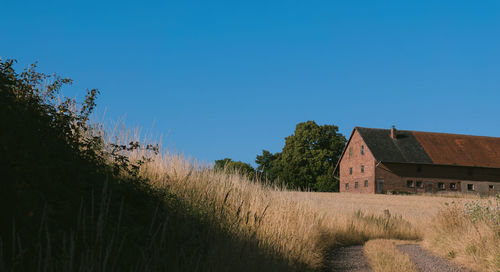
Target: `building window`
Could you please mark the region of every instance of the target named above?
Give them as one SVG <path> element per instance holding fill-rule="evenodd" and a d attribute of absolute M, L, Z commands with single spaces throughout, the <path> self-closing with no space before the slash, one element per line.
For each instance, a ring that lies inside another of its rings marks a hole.
<path fill-rule="evenodd" d="M 345 189 L 349 189 L 349 183 L 346 183 L 345 185 Z"/>
<path fill-rule="evenodd" d="M 440 190 L 444 190 L 445 188 L 445 184 L 440 182 L 439 184 L 438 182 L 438 187 Z"/>
<path fill-rule="evenodd" d="M 359 186 L 358 182 L 355 182 L 355 188 L 358 188 Z"/>
<path fill-rule="evenodd" d="M 416 187 L 421 188 L 423 188 L 423 184 L 421 180 L 417 180 L 416 183 Z"/>
<path fill-rule="evenodd" d="M 353 149 L 352 147 L 349 147 L 349 157 L 353 156 L 352 155 Z"/>
<path fill-rule="evenodd" d="M 361 145 L 361 155 L 364 155 L 364 145 Z"/>
<path fill-rule="evenodd" d="M 361 173 L 364 173 L 364 165 L 361 165 Z"/>
<path fill-rule="evenodd" d="M 474 185 L 472 184 L 467 184 L 467 190 L 470 191 L 474 191 Z"/>
<path fill-rule="evenodd" d="M 494 185 L 489 185 L 489 189 L 494 189 Z"/>
<path fill-rule="evenodd" d="M 364 183 L 364 187 L 368 187 L 368 180 L 365 180 Z"/>
<path fill-rule="evenodd" d="M 450 188 L 451 190 L 455 190 L 456 188 L 456 184 L 454 183 L 450 183 Z"/>
<path fill-rule="evenodd" d="M 413 180 L 407 180 L 407 187 L 409 188 L 413 188 L 414 187 L 414 183 Z"/>
<path fill-rule="evenodd" d="M 352 168 L 353 167 L 349 168 L 349 174 L 352 175 Z"/>
<path fill-rule="evenodd" d="M 416 171 L 418 173 L 422 172 L 422 167 L 421 166 L 417 166 Z"/>

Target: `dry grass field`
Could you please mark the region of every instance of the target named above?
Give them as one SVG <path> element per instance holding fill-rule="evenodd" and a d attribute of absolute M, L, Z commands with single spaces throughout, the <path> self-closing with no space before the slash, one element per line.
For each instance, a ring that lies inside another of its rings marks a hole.
<path fill-rule="evenodd" d="M 499 200 L 492 197 L 486 198 L 481 198 L 475 195 L 465 195 L 461 194 L 453 195 L 371 195 L 343 193 L 289 192 L 277 192 L 290 196 L 297 201 L 309 203 L 319 212 L 330 218 L 345 218 L 349 215 L 361 212 L 366 215 L 372 215 L 381 216 L 390 214 L 391 217 L 400 218 L 414 229 L 423 246 L 436 254 L 477 271 L 500 271 L 500 249 Z M 368 243 L 368 252 L 385 260 L 373 261 L 373 263 L 388 265 L 392 262 L 388 258 L 382 258 L 388 249 L 378 243 Z M 394 259 L 393 264 L 397 267 L 401 260 Z M 379 255 L 373 254 L 379 248 Z M 382 266 L 382 270 L 378 270 L 382 271 L 388 267 Z"/>
<path fill-rule="evenodd" d="M 476 196 L 472 195 L 440 196 L 436 195 L 391 195 L 369 194 L 333 193 L 299 192 L 286 192 L 286 194 L 291 194 L 295 199 L 312 203 L 316 209 L 324 212 L 333 217 L 345 214 L 351 214 L 360 211 L 370 214 L 384 215 L 386 209 L 393 216 L 401 216 L 404 220 L 416 225 L 420 225 L 426 222 L 430 222 L 437 214 L 441 210 L 445 207 L 445 203 L 465 203 L 473 201 L 479 201 L 487 204 L 487 199 L 481 199 Z"/>

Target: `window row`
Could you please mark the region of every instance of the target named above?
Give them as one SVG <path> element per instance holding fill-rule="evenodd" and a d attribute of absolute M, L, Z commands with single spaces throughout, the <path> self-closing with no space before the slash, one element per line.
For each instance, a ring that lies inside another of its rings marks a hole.
<path fill-rule="evenodd" d="M 475 191 L 476 189 L 474 184 L 467 184 L 467 190 L 470 191 Z M 494 190 L 495 186 L 491 184 L 488 185 L 488 190 Z"/>
<path fill-rule="evenodd" d="M 412 180 L 407 180 L 407 187 L 410 188 L 424 188 L 424 185 L 422 181 L 420 180 L 416 180 L 415 182 Z M 439 182 L 438 185 L 438 189 L 443 190 L 447 189 L 445 183 L 441 182 Z M 454 190 L 456 190 L 456 183 L 449 183 L 449 189 Z M 429 186 L 432 186 L 433 183 L 429 183 Z"/>
<path fill-rule="evenodd" d="M 353 169 L 351 166 L 349 169 L 349 174 L 352 175 L 353 173 Z M 364 173 L 364 165 L 361 165 L 360 168 L 361 169 L 361 173 Z"/>
<path fill-rule="evenodd" d="M 359 182 L 354 182 L 354 186 L 355 190 L 357 188 L 359 188 Z M 368 187 L 368 180 L 365 180 L 364 183 L 364 187 Z M 349 189 L 350 187 L 349 188 L 349 183 L 345 183 L 345 189 Z"/>
<path fill-rule="evenodd" d="M 365 150 L 364 145 L 361 145 L 360 152 L 361 155 L 364 155 L 365 154 Z M 353 154 L 353 147 L 349 147 L 349 156 L 350 158 Z"/>
<path fill-rule="evenodd" d="M 407 180 L 407 187 L 410 188 L 424 188 L 424 183 L 420 180 L 416 180 L 415 182 L 412 180 Z M 438 182 L 438 189 L 441 190 L 446 190 L 446 183 L 440 182 Z M 467 184 L 467 191 L 475 191 L 476 189 L 474 184 Z M 448 187 L 449 187 L 450 190 L 457 190 L 457 183 L 449 183 Z M 488 187 L 489 190 L 494 190 L 494 185 L 489 184 Z M 433 182 L 429 182 L 427 186 L 433 186 Z"/>

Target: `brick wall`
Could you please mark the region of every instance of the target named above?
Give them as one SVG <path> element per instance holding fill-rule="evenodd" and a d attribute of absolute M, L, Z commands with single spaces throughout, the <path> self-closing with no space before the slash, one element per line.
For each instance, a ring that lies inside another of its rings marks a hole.
<path fill-rule="evenodd" d="M 500 169 L 496 168 L 472 167 L 468 167 L 448 165 L 439 165 L 417 164 L 391 163 L 384 163 L 384 167 L 399 176 L 406 177 L 435 178 L 478 181 L 487 181 L 500 182 Z"/>
<path fill-rule="evenodd" d="M 340 164 L 340 192 L 375 193 L 375 161 L 372 154 L 357 131 L 354 132 L 346 149 Z M 365 171 L 361 172 L 362 165 Z M 367 181 L 367 187 L 365 187 L 365 181 Z M 354 185 L 358 182 L 358 188 Z M 362 154 L 362 149 L 364 150 L 364 154 Z M 350 169 L 352 169 L 352 173 L 351 175 Z M 348 184 L 348 188 L 346 188 L 346 184 Z"/>
<path fill-rule="evenodd" d="M 384 192 L 392 192 L 396 191 L 399 192 L 422 193 L 429 192 L 435 193 L 444 192 L 460 192 L 464 181 L 459 179 L 422 177 L 421 175 L 414 175 L 400 176 L 393 172 L 385 164 L 379 164 L 375 171 L 377 180 L 384 180 Z M 410 187 L 408 183 L 410 180 Z M 452 186 L 453 183 L 454 189 Z"/>

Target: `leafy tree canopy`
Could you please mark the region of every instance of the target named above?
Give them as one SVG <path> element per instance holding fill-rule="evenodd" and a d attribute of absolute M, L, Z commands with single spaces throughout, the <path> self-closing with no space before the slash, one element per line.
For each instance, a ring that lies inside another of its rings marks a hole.
<path fill-rule="evenodd" d="M 233 161 L 233 160 L 229 158 L 225 158 L 221 160 L 216 160 L 215 163 L 214 169 L 222 171 L 226 171 L 234 173 L 238 173 L 242 174 L 246 176 L 250 179 L 255 179 L 256 175 L 256 171 L 255 170 L 250 164 L 239 161 Z"/>
<path fill-rule="evenodd" d="M 334 179 L 333 172 L 336 164 L 346 143 L 346 139 L 342 134 L 338 133 L 338 127 L 333 125 L 325 125 L 321 126 L 312 121 L 309 121 L 297 124 L 294 134 L 285 138 L 285 145 L 281 153 L 273 154 L 263 149 L 262 155 L 258 155 L 256 161 L 258 165 L 257 170 L 262 171 L 263 176 L 271 180 L 275 180 L 279 179 L 281 183 L 291 188 L 308 189 L 316 191 L 333 191 L 338 190 L 338 181 Z"/>
<path fill-rule="evenodd" d="M 274 154 L 266 150 L 262 150 L 262 155 L 257 155 L 255 162 L 258 166 L 256 170 L 261 173 L 261 177 L 269 181 L 276 183 L 279 179 L 281 171 L 280 158 L 281 160 L 281 153 L 276 153 Z"/>

